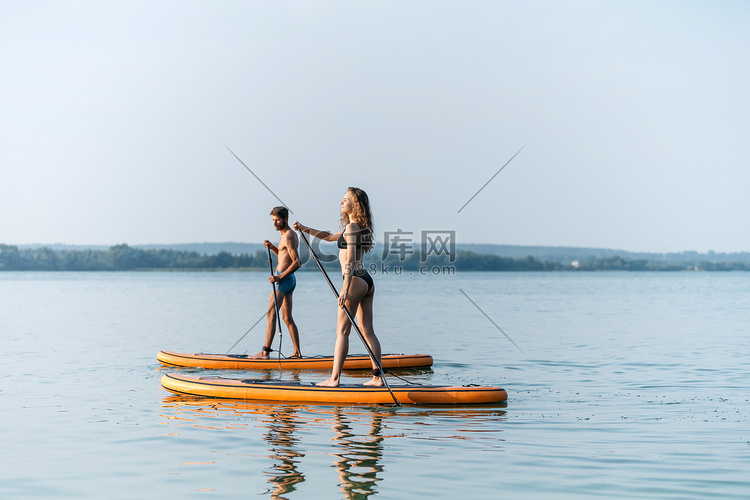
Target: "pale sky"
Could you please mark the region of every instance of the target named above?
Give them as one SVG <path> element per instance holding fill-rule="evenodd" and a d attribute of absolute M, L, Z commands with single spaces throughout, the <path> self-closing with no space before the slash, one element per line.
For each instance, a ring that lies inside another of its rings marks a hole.
<path fill-rule="evenodd" d="M 321 1 L 76 1 L 0 0 L 0 243 L 135 244 L 239 241 L 254 242 L 276 238 L 268 212 L 279 202 L 222 145 L 230 147 L 294 213 L 290 218 L 317 228 L 336 229 L 340 201 L 348 185 L 361 187 L 370 193 L 379 240 L 385 231 L 457 230 L 457 243 L 599 247 L 639 251 L 750 251 L 750 3 L 742 1 Z M 520 148 L 522 152 L 461 211 L 457 212 Z"/>

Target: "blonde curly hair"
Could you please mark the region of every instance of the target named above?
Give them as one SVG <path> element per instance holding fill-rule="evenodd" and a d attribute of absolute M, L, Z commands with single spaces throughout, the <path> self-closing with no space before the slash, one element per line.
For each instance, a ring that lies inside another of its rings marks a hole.
<path fill-rule="evenodd" d="M 342 212 L 339 222 L 339 225 L 343 230 L 350 221 L 357 223 L 360 227 L 360 231 L 365 252 L 369 252 L 372 248 L 374 244 L 374 229 L 373 218 L 370 206 L 369 198 L 365 191 L 359 188 L 353 187 L 349 187 L 347 191 L 353 195 L 353 207 L 351 215 Z"/>

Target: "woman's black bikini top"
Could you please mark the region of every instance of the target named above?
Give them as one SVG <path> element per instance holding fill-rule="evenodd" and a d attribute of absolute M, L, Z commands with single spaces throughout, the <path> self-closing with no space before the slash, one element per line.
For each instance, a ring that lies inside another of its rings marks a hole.
<path fill-rule="evenodd" d="M 356 249 L 358 250 L 364 247 L 371 247 L 371 234 L 369 230 L 360 230 L 356 237 Z M 339 249 L 347 249 L 347 244 L 346 240 L 344 236 L 344 231 L 340 236 L 337 241 L 337 245 Z"/>

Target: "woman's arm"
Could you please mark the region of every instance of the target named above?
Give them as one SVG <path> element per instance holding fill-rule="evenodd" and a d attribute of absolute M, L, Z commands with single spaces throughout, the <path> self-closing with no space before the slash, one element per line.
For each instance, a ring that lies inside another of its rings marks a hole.
<path fill-rule="evenodd" d="M 339 296 L 339 303 L 342 308 L 347 299 L 350 286 L 352 281 L 356 263 L 357 241 L 360 229 L 358 224 L 354 223 L 349 223 L 344 230 L 344 235 L 346 242 L 346 249 L 342 250 L 344 254 L 341 262 L 343 278 L 342 290 Z"/>
<path fill-rule="evenodd" d="M 293 228 L 300 231 L 305 232 L 309 234 L 314 237 L 321 239 L 325 241 L 337 241 L 342 232 L 332 233 L 328 231 L 317 230 L 303 225 L 297 221 L 293 224 Z"/>
<path fill-rule="evenodd" d="M 346 243 L 346 248 L 345 257 L 342 262 L 342 270 L 345 276 L 347 275 L 351 275 L 355 269 L 357 249 L 358 247 L 357 243 L 360 236 L 360 228 L 358 224 L 354 223 L 347 224 L 343 233 Z"/>

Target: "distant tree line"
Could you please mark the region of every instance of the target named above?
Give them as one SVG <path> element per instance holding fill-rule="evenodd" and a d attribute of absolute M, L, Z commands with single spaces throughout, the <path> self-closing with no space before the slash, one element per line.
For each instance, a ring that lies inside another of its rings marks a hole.
<path fill-rule="evenodd" d="M 124 244 L 112 246 L 107 250 L 52 250 L 48 248 L 35 248 L 19 249 L 14 246 L 0 244 L 0 270 L 31 271 L 123 271 L 157 269 L 194 270 L 235 269 L 241 268 L 256 269 L 268 267 L 267 255 L 260 250 L 254 255 L 245 254 L 233 255 L 223 251 L 215 255 L 203 255 L 196 252 L 171 250 L 167 249 L 149 250 L 134 248 Z"/>
<path fill-rule="evenodd" d="M 419 253 L 402 260 L 390 256 L 384 260 L 378 255 L 371 258 L 370 262 L 389 270 L 402 266 L 404 271 L 416 271 L 423 269 L 454 267 L 458 271 L 499 271 L 514 272 L 523 271 L 553 271 L 576 272 L 607 271 L 677 271 L 694 270 L 717 271 L 750 271 L 750 262 L 712 262 L 700 261 L 692 265 L 676 262 L 665 262 L 657 260 L 622 258 L 618 256 L 596 258 L 592 257 L 580 261 L 566 263 L 538 259 L 532 256 L 516 258 L 487 254 L 480 254 L 469 251 L 458 251 L 452 262 L 446 255 L 432 255 L 425 259 Z"/>
<path fill-rule="evenodd" d="M 197 252 L 166 249 L 140 249 L 123 244 L 112 246 L 107 250 L 82 249 L 66 250 L 54 250 L 46 247 L 36 248 L 19 248 L 15 246 L 0 244 L 0 271 L 122 271 L 145 270 L 269 270 L 268 253 L 260 250 L 253 255 L 247 253 L 233 254 L 223 251 L 213 255 L 202 254 Z M 402 271 L 411 272 L 434 269 L 462 271 L 561 271 L 574 272 L 597 271 L 675 271 L 694 270 L 717 271 L 750 271 L 750 262 L 712 262 L 702 261 L 690 266 L 644 259 L 628 259 L 617 256 L 585 259 L 574 264 L 539 260 L 531 256 L 515 258 L 475 253 L 471 251 L 459 251 L 451 259 L 447 254 L 433 255 L 425 258 L 417 252 L 404 258 L 394 255 L 384 255 L 370 251 L 364 262 L 368 269 L 384 273 Z M 302 270 L 317 270 L 316 266 L 306 249 L 301 249 Z M 325 267 L 330 270 L 338 270 L 338 263 L 333 255 L 321 255 Z"/>

